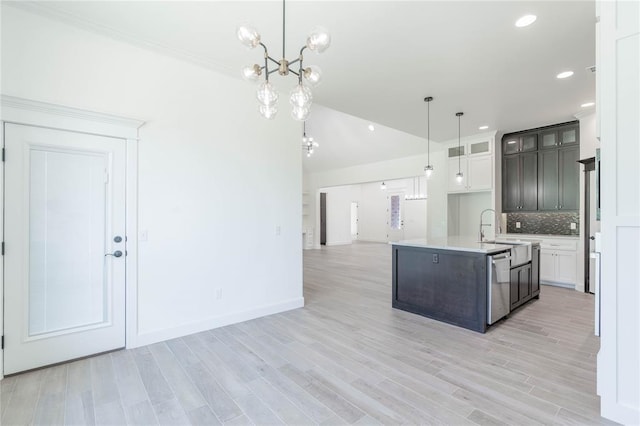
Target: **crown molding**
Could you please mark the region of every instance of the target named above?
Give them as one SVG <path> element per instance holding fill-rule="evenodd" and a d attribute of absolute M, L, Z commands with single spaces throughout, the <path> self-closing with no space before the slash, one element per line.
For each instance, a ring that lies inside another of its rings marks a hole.
<path fill-rule="evenodd" d="M 90 20 L 84 18 L 55 6 L 55 3 L 30 1 L 12 1 L 3 3 L 21 10 L 60 22 L 131 45 L 139 48 L 179 59 L 210 70 L 236 76 L 238 71 L 228 66 L 212 60 L 204 56 L 195 54 L 187 50 L 175 48 L 168 45 L 140 37 L 124 31 Z"/>
<path fill-rule="evenodd" d="M 131 139 L 137 139 L 138 129 L 146 123 L 141 120 L 127 118 L 114 115 L 91 111 L 50 103 L 1 94 L 0 99 L 1 110 L 0 119 L 5 122 L 63 129 L 81 132 Z"/>

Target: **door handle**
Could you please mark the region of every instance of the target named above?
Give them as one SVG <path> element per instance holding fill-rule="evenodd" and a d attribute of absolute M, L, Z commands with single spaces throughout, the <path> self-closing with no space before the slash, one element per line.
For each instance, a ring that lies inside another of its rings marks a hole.
<path fill-rule="evenodd" d="M 117 250 L 113 253 L 109 253 L 105 254 L 105 258 L 107 256 L 113 256 L 117 258 L 121 257 L 123 255 L 122 251 L 118 250 Z"/>

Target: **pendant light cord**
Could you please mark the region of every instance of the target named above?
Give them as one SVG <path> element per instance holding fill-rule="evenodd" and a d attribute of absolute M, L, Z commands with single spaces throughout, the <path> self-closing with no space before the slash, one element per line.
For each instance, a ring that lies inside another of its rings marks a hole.
<path fill-rule="evenodd" d="M 459 172 L 457 173 L 461 173 L 461 161 L 460 142 L 460 132 L 461 134 L 460 128 L 461 114 L 459 114 L 458 117 L 459 122 L 458 125 L 458 134 L 459 132 L 458 139 L 458 149 L 459 167 Z"/>
<path fill-rule="evenodd" d="M 427 134 L 428 146 L 428 157 L 427 166 L 429 166 L 431 165 L 430 160 L 430 102 L 431 101 L 427 102 L 428 112 L 428 130 Z"/>
<path fill-rule="evenodd" d="M 283 20 L 282 18 L 283 26 L 283 32 L 282 45 L 282 49 L 283 53 L 282 54 L 282 58 L 283 58 L 287 57 L 285 55 L 285 0 L 283 0 L 283 9 L 282 7 L 283 13 Z"/>

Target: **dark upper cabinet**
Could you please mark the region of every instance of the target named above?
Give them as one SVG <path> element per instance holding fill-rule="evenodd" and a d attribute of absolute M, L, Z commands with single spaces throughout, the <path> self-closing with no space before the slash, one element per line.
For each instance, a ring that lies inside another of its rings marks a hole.
<path fill-rule="evenodd" d="M 503 139 L 503 155 L 507 155 L 519 153 L 523 152 L 527 152 L 536 151 L 538 148 L 538 133 L 531 133 L 529 134 L 520 134 L 511 136 Z"/>
<path fill-rule="evenodd" d="M 503 198 L 503 212 L 529 211 L 534 211 L 538 209 L 537 182 L 537 175 L 538 171 L 537 162 L 537 153 L 523 153 L 516 155 L 503 156 L 503 184 L 502 188 Z"/>
<path fill-rule="evenodd" d="M 503 167 L 502 174 L 502 190 L 503 212 L 579 210 L 579 166 L 577 162 L 579 155 L 579 123 L 573 122 L 559 125 L 505 135 L 502 140 Z"/>
<path fill-rule="evenodd" d="M 539 149 L 543 150 L 546 149 L 552 149 L 565 146 L 577 145 L 579 140 L 579 124 L 573 124 L 571 125 L 564 126 L 548 129 L 546 129 L 539 132 Z"/>
<path fill-rule="evenodd" d="M 538 209 L 547 211 L 562 210 L 570 211 L 579 209 L 579 164 L 577 163 L 579 156 L 579 147 L 575 147 L 556 149 L 558 150 L 541 150 L 538 154 Z"/>

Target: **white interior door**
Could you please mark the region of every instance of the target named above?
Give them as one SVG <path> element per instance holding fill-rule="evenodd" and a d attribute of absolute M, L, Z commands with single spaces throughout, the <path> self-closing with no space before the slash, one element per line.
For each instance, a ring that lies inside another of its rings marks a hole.
<path fill-rule="evenodd" d="M 389 242 L 399 241 L 404 239 L 404 193 L 390 193 L 388 196 L 388 203 L 387 208 L 388 212 L 387 223 L 387 236 Z"/>
<path fill-rule="evenodd" d="M 6 161 L 5 166 L 5 337 L 4 374 L 10 374 L 126 346 L 125 345 L 125 140 L 14 124 L 5 124 Z"/>

